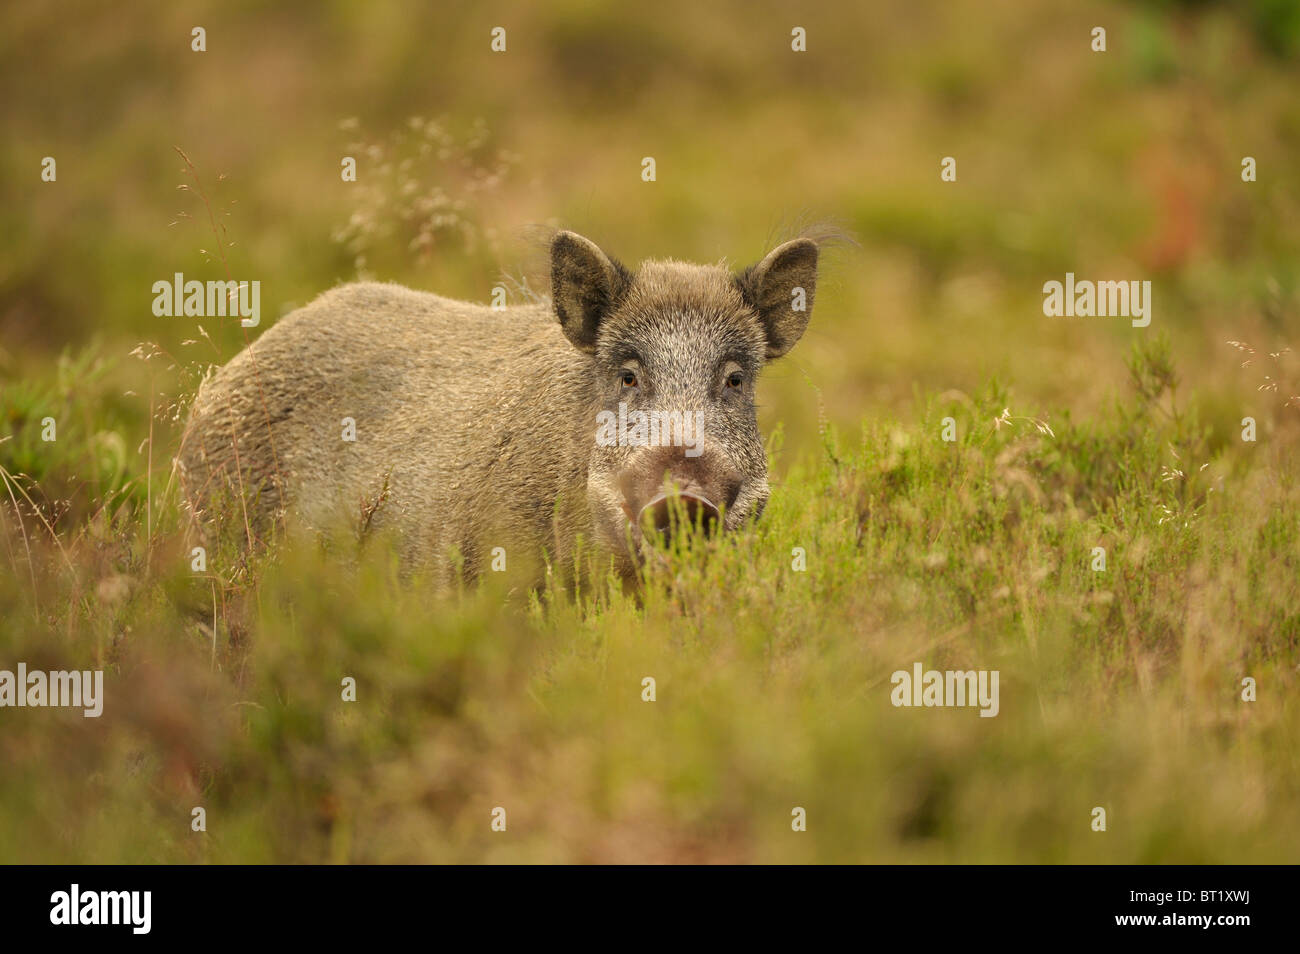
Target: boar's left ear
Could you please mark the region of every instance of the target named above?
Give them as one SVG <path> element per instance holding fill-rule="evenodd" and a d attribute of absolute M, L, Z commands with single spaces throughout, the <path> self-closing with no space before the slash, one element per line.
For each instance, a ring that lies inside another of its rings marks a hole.
<path fill-rule="evenodd" d="M 573 232 L 561 230 L 551 241 L 551 273 L 553 306 L 565 335 L 576 348 L 587 353 L 594 352 L 600 324 L 622 296 L 630 279 L 627 269 L 611 259 L 592 241 Z"/>
<path fill-rule="evenodd" d="M 813 304 L 817 274 L 818 246 L 812 239 L 802 238 L 787 242 L 774 249 L 759 263 L 744 270 L 734 279 L 746 302 L 757 311 L 767 338 L 767 359 L 783 356 L 797 343 L 807 327 Z"/>

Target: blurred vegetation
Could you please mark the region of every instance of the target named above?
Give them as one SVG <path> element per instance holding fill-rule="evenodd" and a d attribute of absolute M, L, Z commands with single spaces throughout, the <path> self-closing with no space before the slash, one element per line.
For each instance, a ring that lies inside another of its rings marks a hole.
<path fill-rule="evenodd" d="M 1293 861 L 1299 847 L 1296 688 L 1299 659 L 1296 310 L 1300 300 L 1300 16 L 1291 2 L 923 2 L 613 6 L 596 4 L 245 3 L 8 5 L 0 14 L 0 426 L 0 668 L 106 668 L 106 714 L 6 708 L 0 715 L 0 861 Z M 752 262 L 801 221 L 835 219 L 859 240 L 827 261 L 808 336 L 760 385 L 777 489 L 759 527 L 657 563 L 640 602 L 592 580 L 575 596 L 505 578 L 453 595 L 399 576 L 384 546 L 339 552 L 299 538 L 247 558 L 228 540 L 193 574 L 169 461 L 188 399 L 202 376 L 295 306 L 360 274 L 486 302 L 504 273 L 515 294 L 546 289 L 523 225 L 562 224 L 590 235 L 628 263 L 651 257 Z M 912 664 L 1002 670 L 1002 714 L 891 708 L 888 674 Z M 262 326 L 153 316 L 151 285 L 174 275 L 262 281 Z M 1041 285 L 1070 271 L 1081 278 L 1153 280 L 1153 323 L 1043 317 Z M 1088 830 L 1093 806 L 1108 808 L 1109 832 Z M 189 831 L 193 806 L 208 808 L 208 833 Z M 793 806 L 808 808 L 808 833 L 789 831 Z M 941 157 L 957 157 L 957 183 L 939 181 Z M 1258 679 L 1259 702 L 1239 701 L 1242 677 Z M 807 28 L 808 53 L 790 52 L 792 26 Z M 496 805 L 509 811 L 508 834 L 488 830 Z M 339 700 L 345 675 L 358 679 L 358 703 Z M 490 52 L 493 26 L 507 27 L 507 52 Z M 658 679 L 658 702 L 641 702 L 643 676 Z M 340 180 L 342 157 L 357 158 L 358 182 Z M 1241 182 L 1242 157 L 1258 160 L 1258 182 Z M 1108 51 L 1091 52 L 1092 27 L 1107 28 Z M 641 181 L 641 157 L 657 158 L 657 182 Z M 943 417 L 956 420 L 958 443 L 938 440 Z M 1258 443 L 1239 439 L 1245 416 L 1258 420 Z M 791 571 L 791 548 L 807 549 L 808 572 Z M 1089 570 L 1094 546 L 1107 548 L 1107 572 Z M 57 182 L 40 181 L 44 156 L 57 159 Z M 190 50 L 193 27 L 207 30 L 207 52 Z"/>
<path fill-rule="evenodd" d="M 1166 419 L 1153 399 L 1077 424 L 1015 414 L 998 387 L 928 399 L 914 428 L 883 418 L 852 438 L 831 427 L 816 459 L 795 467 L 754 532 L 692 543 L 651 566 L 640 602 L 593 579 L 578 595 L 530 588 L 518 573 L 491 574 L 481 589 L 448 595 L 400 574 L 383 546 L 325 553 L 312 539 L 293 539 L 241 569 L 191 574 L 173 505 L 148 539 L 137 521 L 99 519 L 57 548 L 41 535 L 9 541 L 15 572 L 0 584 L 6 655 L 50 670 L 106 666 L 108 705 L 98 721 L 72 711 L 9 709 L 0 742 L 0 840 L 6 860 L 276 862 L 804 861 L 1287 862 L 1295 858 L 1300 777 L 1294 700 L 1300 612 L 1294 597 L 1300 550 L 1294 463 L 1275 446 L 1236 443 L 1200 463 L 1196 427 Z M 1001 713 L 986 721 L 972 709 L 899 710 L 889 705 L 889 674 L 916 661 L 936 669 L 998 668 Z M 1159 353 L 1134 353 L 1139 376 L 1159 377 Z M 206 808 L 207 833 L 190 832 L 191 807 Z M 1093 807 L 1108 810 L 1107 833 L 1090 831 Z M 790 831 L 792 808 L 807 809 L 808 832 Z M 1240 701 L 1241 679 L 1257 680 L 1259 701 Z M 938 439 L 944 417 L 957 422 L 956 444 Z M 507 832 L 489 829 L 496 807 L 507 809 Z M 343 678 L 356 679 L 357 702 L 342 702 Z M 1106 571 L 1093 571 L 1094 546 L 1107 548 Z M 656 679 L 656 701 L 642 701 L 644 677 Z M 807 571 L 793 570 L 794 547 L 807 551 Z"/>

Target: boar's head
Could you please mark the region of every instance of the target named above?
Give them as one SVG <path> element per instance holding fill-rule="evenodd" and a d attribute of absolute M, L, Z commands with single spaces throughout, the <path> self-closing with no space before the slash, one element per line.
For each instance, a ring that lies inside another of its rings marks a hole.
<path fill-rule="evenodd" d="M 589 358 L 591 418 L 580 424 L 594 432 L 587 469 L 587 496 L 596 534 L 628 567 L 650 532 L 672 533 L 684 517 L 706 532 L 733 529 L 760 514 L 769 496 L 766 455 L 756 418 L 755 385 L 763 364 L 788 352 L 803 334 L 811 314 L 817 274 L 818 244 L 805 237 L 781 244 L 758 263 L 734 275 L 721 265 L 704 266 L 672 261 L 648 261 L 633 273 L 589 240 L 572 232 L 559 232 L 551 242 L 552 302 L 567 341 Z"/>

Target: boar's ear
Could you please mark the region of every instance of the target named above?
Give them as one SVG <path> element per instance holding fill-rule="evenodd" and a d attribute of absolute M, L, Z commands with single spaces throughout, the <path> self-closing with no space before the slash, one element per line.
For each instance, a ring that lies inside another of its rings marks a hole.
<path fill-rule="evenodd" d="M 565 335 L 576 348 L 587 353 L 594 352 L 600 324 L 624 293 L 630 277 L 625 268 L 607 256 L 594 242 L 573 232 L 561 231 L 553 239 L 551 245 L 551 269 L 553 306 Z"/>
<path fill-rule="evenodd" d="M 804 333 L 810 317 L 814 298 L 817 273 L 818 246 L 812 239 L 803 238 L 786 242 L 770 252 L 761 262 L 748 268 L 734 279 L 746 302 L 757 311 L 767 338 L 767 359 L 777 358 L 789 351 Z"/>

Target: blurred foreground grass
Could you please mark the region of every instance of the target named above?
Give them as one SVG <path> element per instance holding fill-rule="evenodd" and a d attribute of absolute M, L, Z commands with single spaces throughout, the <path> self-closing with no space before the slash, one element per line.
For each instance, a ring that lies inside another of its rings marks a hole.
<path fill-rule="evenodd" d="M 591 579 L 575 597 L 493 573 L 479 590 L 447 594 L 400 576 L 385 546 L 323 549 L 301 538 L 245 563 L 218 553 L 206 574 L 192 574 L 173 497 L 157 490 L 149 526 L 138 503 L 100 511 L 56 546 L 29 515 L 22 532 L 7 510 L 7 572 L 0 583 L 0 658 L 47 669 L 107 668 L 104 716 L 57 710 L 6 709 L 0 749 L 0 860 L 90 862 L 868 861 L 1292 862 L 1300 845 L 1300 712 L 1295 704 L 1300 654 L 1300 510 L 1292 443 L 1213 443 L 1168 390 L 1166 354 L 1154 345 L 1133 354 L 1134 391 L 1095 420 L 1025 415 L 1001 389 L 926 398 L 913 425 L 874 422 L 855 435 L 827 429 L 818 455 L 791 468 L 755 529 L 690 549 L 650 575 L 642 604 Z M 893 708 L 889 675 L 916 662 L 935 669 L 999 669 L 1001 710 Z M 193 807 L 205 807 L 207 832 L 190 831 Z M 1244 677 L 1257 680 L 1258 702 L 1241 701 Z M 1091 831 L 1093 807 L 1107 810 L 1107 832 Z M 807 832 L 791 831 L 793 808 L 807 810 Z M 507 831 L 490 830 L 494 808 L 506 809 Z M 342 701 L 343 678 L 355 678 L 357 702 Z M 641 700 L 644 677 L 656 679 L 656 701 Z M 1091 570 L 1096 546 L 1106 548 L 1106 571 Z M 792 569 L 796 546 L 807 552 L 807 571 Z M 939 439 L 950 415 L 959 440 Z"/>

